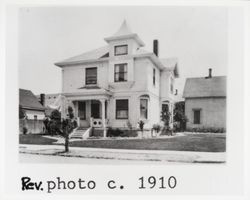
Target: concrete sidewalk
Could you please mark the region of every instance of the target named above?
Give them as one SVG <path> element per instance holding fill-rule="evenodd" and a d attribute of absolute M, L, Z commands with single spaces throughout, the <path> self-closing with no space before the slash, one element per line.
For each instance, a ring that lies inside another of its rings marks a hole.
<path fill-rule="evenodd" d="M 42 155 L 60 156 L 71 157 L 101 159 L 131 160 L 144 161 L 174 162 L 191 163 L 225 163 L 226 159 L 226 152 L 208 152 L 174 151 L 147 150 L 133 150 L 115 149 L 93 148 L 69 147 L 70 152 L 64 153 L 64 145 L 25 145 L 21 144 L 23 145 L 19 145 L 19 153 Z"/>

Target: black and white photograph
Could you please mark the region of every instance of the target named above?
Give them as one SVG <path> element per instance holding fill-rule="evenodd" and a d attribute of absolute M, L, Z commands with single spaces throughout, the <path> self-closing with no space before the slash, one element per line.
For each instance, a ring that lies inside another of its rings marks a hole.
<path fill-rule="evenodd" d="M 57 8 L 36 8 L 28 7 L 19 9 L 19 145 L 21 162 L 59 162 L 90 163 L 145 163 L 218 163 L 222 164 L 226 162 L 226 154 L 227 62 L 227 8 L 176 7 L 148 8 L 139 7 Z M 152 14 L 148 16 L 149 9 Z"/>
<path fill-rule="evenodd" d="M 7 5 L 5 11 L 5 41 L 6 49 L 5 78 L 4 131 L 2 140 L 4 175 L 4 194 L 11 197 L 16 194 L 19 198 L 34 197 L 79 197 L 111 195 L 140 195 L 140 199 L 159 196 L 166 198 L 191 199 L 195 196 L 206 197 L 210 196 L 219 197 L 233 196 L 245 199 L 249 141 L 247 130 L 247 61 L 248 57 L 246 51 L 249 40 L 247 36 L 247 9 L 241 4 L 200 4 L 196 3 L 123 5 L 109 4 L 105 5 L 77 4 L 66 4 L 55 1 L 48 3 L 27 3 Z"/>

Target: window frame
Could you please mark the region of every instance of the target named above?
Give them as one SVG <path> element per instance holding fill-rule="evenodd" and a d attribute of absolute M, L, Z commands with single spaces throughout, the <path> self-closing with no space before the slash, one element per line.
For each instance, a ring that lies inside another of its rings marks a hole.
<path fill-rule="evenodd" d="M 126 44 L 122 45 L 118 45 L 114 46 L 114 55 L 117 56 L 124 55 L 128 55 L 128 45 Z M 117 53 L 117 48 L 121 48 L 119 47 L 126 47 L 126 52 L 124 53 Z"/>
<path fill-rule="evenodd" d="M 140 98 L 140 118 L 143 119 L 148 120 L 148 109 L 149 99 L 147 98 Z M 143 117 L 142 116 L 141 101 L 143 100 L 147 101 L 146 102 L 146 117 L 145 118 Z"/>
<path fill-rule="evenodd" d="M 201 124 L 201 110 L 203 109 L 193 109 L 193 124 Z M 196 116 L 195 113 L 198 112 L 199 112 L 199 119 L 197 123 L 196 119 L 198 119 L 194 116 Z"/>
<path fill-rule="evenodd" d="M 116 99 L 115 103 L 115 107 L 116 119 L 119 120 L 129 119 L 129 99 Z M 118 114 L 117 112 L 120 111 L 122 111 L 122 109 L 117 109 L 117 102 L 119 101 L 127 101 L 127 111 L 126 109 L 127 113 L 127 117 L 118 117 L 117 113 Z"/>
<path fill-rule="evenodd" d="M 97 85 L 97 67 L 87 67 L 89 68 L 85 68 L 85 85 Z M 95 69 L 96 71 L 96 78 L 95 83 L 88 83 L 87 72 L 89 70 L 93 69 L 91 70 Z"/>
<path fill-rule="evenodd" d="M 127 82 L 128 81 L 128 67 L 128 63 L 118 63 L 114 65 L 114 82 Z M 126 66 L 126 70 L 123 72 L 119 72 L 121 71 L 117 72 L 116 71 L 116 67 L 120 67 L 122 65 Z M 119 81 L 119 76 L 120 78 L 119 74 L 122 74 L 120 73 L 125 74 L 127 75 L 126 78 L 126 80 L 121 81 L 120 79 Z M 116 74 L 118 74 L 118 80 L 116 80 Z"/>

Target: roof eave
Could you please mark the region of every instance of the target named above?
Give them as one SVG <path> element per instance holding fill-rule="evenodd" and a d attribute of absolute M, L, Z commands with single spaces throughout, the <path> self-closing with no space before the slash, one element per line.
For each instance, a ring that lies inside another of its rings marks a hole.
<path fill-rule="evenodd" d="M 25 106 L 21 106 L 22 109 L 32 110 L 41 111 L 45 111 L 46 108 L 45 107 L 43 108 L 38 108 Z"/>
<path fill-rule="evenodd" d="M 126 35 L 114 36 L 104 38 L 105 41 L 109 43 L 111 41 L 119 40 L 123 39 L 127 39 L 134 38 L 141 47 L 145 46 L 145 43 L 141 40 L 137 34 L 133 33 L 133 34 Z"/>
<path fill-rule="evenodd" d="M 97 59 L 91 59 L 85 60 L 73 61 L 67 62 L 69 61 L 61 61 L 63 62 L 53 63 L 57 66 L 60 67 L 64 67 L 70 65 L 77 65 L 96 62 L 102 62 L 107 61 L 110 59 L 108 58 L 99 58 Z"/>
<path fill-rule="evenodd" d="M 190 99 L 201 98 L 226 98 L 226 96 L 224 95 L 219 95 L 205 96 L 187 96 L 183 95 L 182 97 L 186 99 Z"/>

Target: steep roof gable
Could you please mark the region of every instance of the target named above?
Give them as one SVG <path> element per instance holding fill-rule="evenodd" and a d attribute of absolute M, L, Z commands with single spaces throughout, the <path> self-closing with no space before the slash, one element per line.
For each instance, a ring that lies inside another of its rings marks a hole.
<path fill-rule="evenodd" d="M 117 32 L 113 35 L 113 37 L 118 36 L 128 35 L 133 34 L 133 33 L 130 28 L 126 21 L 127 20 L 124 20 L 121 26 Z"/>
<path fill-rule="evenodd" d="M 144 42 L 143 42 L 137 34 L 132 32 L 126 21 L 125 19 L 121 26 L 115 34 L 109 37 L 104 38 L 105 41 L 109 43 L 109 42 L 117 40 L 128 39 L 132 38 L 133 39 L 141 46 L 145 46 Z"/>
<path fill-rule="evenodd" d="M 188 98 L 207 97 L 226 97 L 226 76 L 214 76 L 216 77 L 208 78 L 203 77 L 199 78 L 187 78 L 184 89 L 183 96 L 184 98 Z"/>
<path fill-rule="evenodd" d="M 20 107 L 34 110 L 43 110 L 41 111 L 45 110 L 45 107 L 41 105 L 36 96 L 29 90 L 19 89 L 19 106 L 22 106 Z"/>

